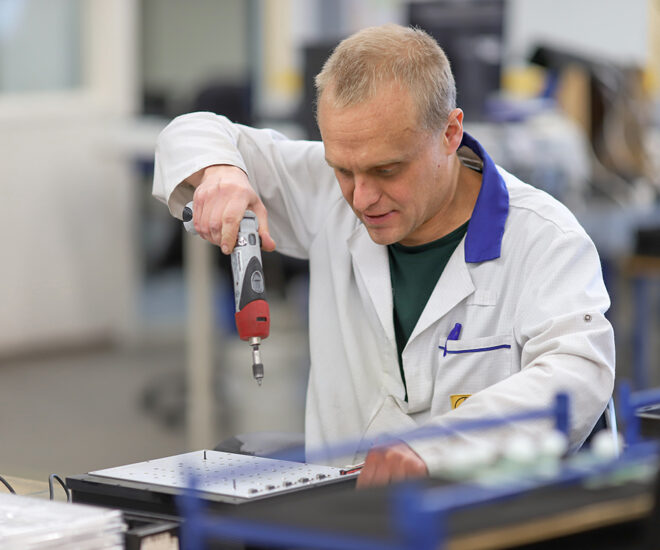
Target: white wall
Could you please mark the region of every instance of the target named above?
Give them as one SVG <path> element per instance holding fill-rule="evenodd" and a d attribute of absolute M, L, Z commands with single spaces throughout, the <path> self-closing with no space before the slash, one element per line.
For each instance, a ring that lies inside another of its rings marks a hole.
<path fill-rule="evenodd" d="M 0 355 L 49 347 L 83 343 L 91 339 L 119 337 L 130 320 L 129 306 L 132 292 L 131 229 L 127 199 L 132 195 L 131 178 L 125 160 L 113 154 L 107 131 L 108 121 L 77 119 L 63 124 L 59 121 L 5 122 L 0 137 L 2 156 L 2 175 L 0 179 L 0 204 L 4 205 L 2 217 L 5 230 L 0 238 L 3 259 L 0 274 L 1 301 L 0 314 Z"/>
<path fill-rule="evenodd" d="M 248 71 L 249 55 L 246 36 L 248 32 L 247 9 L 248 0 L 142 0 L 142 38 L 143 47 L 142 64 L 143 80 L 147 89 L 166 90 L 178 97 L 190 96 L 208 78 L 221 77 L 239 82 L 250 75 Z"/>
<path fill-rule="evenodd" d="M 38 349 L 86 342 L 93 338 L 123 338 L 133 327 L 132 305 L 136 288 L 135 223 L 131 199 L 136 194 L 128 157 L 121 154 L 121 138 L 117 137 L 131 115 L 135 105 L 135 37 L 136 5 L 134 0 L 81 0 L 82 42 L 81 86 L 70 89 L 17 94 L 0 92 L 0 202 L 3 206 L 0 239 L 0 356 Z"/>
<path fill-rule="evenodd" d="M 80 34 L 78 30 L 80 0 L 32 0 L 28 2 L 18 2 L 14 0 L 4 0 L 0 5 L 0 91 L 13 91 L 55 89 L 63 89 L 74 84 L 79 84 L 80 73 L 78 65 L 79 59 L 75 54 L 80 42 Z"/>
<path fill-rule="evenodd" d="M 527 58 L 535 44 L 540 42 L 580 54 L 614 62 L 645 64 L 648 54 L 648 35 L 647 24 L 649 5 L 649 0 L 509 0 L 509 16 L 507 22 L 507 40 L 509 57 L 512 62 L 520 62 Z"/>

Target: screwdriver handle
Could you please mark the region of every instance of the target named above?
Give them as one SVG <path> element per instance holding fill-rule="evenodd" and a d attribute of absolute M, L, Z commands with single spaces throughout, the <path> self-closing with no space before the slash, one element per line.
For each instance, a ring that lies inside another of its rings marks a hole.
<path fill-rule="evenodd" d="M 231 260 L 234 288 L 235 310 L 235 319 L 239 337 L 243 340 L 254 338 L 265 339 L 269 334 L 270 320 L 269 307 L 266 297 L 264 277 L 257 217 L 253 212 L 248 210 L 241 221 L 236 243 L 231 255 Z M 186 231 L 192 234 L 197 235 L 193 222 L 193 202 L 191 201 L 183 208 L 182 217 Z"/>
<path fill-rule="evenodd" d="M 240 224 L 236 244 L 231 254 L 231 260 L 234 283 L 234 295 L 236 312 L 235 316 L 239 337 L 244 340 L 257 337 L 263 339 L 269 335 L 270 316 L 266 295 L 257 218 L 254 212 L 247 210 Z"/>

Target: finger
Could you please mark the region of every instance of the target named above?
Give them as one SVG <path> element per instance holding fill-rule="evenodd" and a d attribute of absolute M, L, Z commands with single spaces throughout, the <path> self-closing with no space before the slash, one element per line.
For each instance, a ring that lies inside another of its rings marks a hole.
<path fill-rule="evenodd" d="M 373 452 L 370 452 L 367 456 L 365 460 L 364 464 L 357 479 L 356 488 L 361 489 L 366 487 L 370 485 L 372 476 L 376 466 L 375 465 L 377 458 Z"/>
<path fill-rule="evenodd" d="M 385 461 L 380 461 L 377 466 L 374 470 L 370 478 L 369 482 L 369 486 L 373 487 L 385 485 L 391 482 L 391 470 L 388 465 Z"/>
<path fill-rule="evenodd" d="M 398 462 L 399 463 L 390 469 L 391 475 L 391 480 L 394 482 L 409 479 L 421 477 L 422 475 L 417 466 L 411 461 L 407 459 L 403 459 Z"/>
<path fill-rule="evenodd" d="M 261 201 L 250 208 L 252 209 L 258 219 L 259 227 L 259 234 L 261 241 L 261 246 L 263 250 L 270 252 L 276 249 L 276 244 L 269 232 L 267 210 Z"/>
<path fill-rule="evenodd" d="M 205 190 L 199 187 L 193 194 L 193 224 L 197 233 L 205 240 L 208 236 L 208 228 L 204 217 L 205 211 L 205 204 L 207 197 Z"/>
<path fill-rule="evenodd" d="M 368 465 L 365 461 L 365 464 L 361 470 L 357 478 L 356 489 L 360 490 L 370 486 L 374 468 L 375 467 L 371 464 Z"/>
<path fill-rule="evenodd" d="M 407 446 L 403 446 L 393 450 L 395 455 L 392 460 L 392 479 L 400 480 L 420 477 L 428 475 L 428 470 L 424 461 L 412 449 Z"/>
<path fill-rule="evenodd" d="M 382 464 L 380 470 L 380 476 L 377 478 L 384 483 L 387 483 L 406 478 L 406 473 L 404 467 L 404 463 L 405 455 L 401 453 L 397 447 L 386 447 L 381 450 L 382 460 Z"/>
<path fill-rule="evenodd" d="M 236 243 L 241 221 L 247 208 L 247 201 L 233 201 L 226 205 L 222 214 L 220 233 L 218 237 L 218 242 L 224 254 L 230 254 Z"/>
<path fill-rule="evenodd" d="M 384 459 L 384 455 L 379 451 L 372 451 L 368 454 L 363 468 L 358 478 L 357 488 L 361 489 L 385 484 L 389 482 L 390 476 Z"/>
<path fill-rule="evenodd" d="M 208 217 L 208 233 L 207 240 L 213 244 L 220 246 L 222 237 L 223 221 L 225 205 L 218 200 L 215 200 L 212 207 L 207 207 Z"/>

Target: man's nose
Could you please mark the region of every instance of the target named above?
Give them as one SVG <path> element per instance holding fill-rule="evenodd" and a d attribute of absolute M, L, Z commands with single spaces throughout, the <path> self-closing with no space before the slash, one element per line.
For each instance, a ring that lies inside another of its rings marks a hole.
<path fill-rule="evenodd" d="M 357 176 L 356 174 L 354 181 L 353 204 L 354 209 L 363 212 L 373 205 L 379 200 L 381 193 L 376 182 L 367 176 Z"/>

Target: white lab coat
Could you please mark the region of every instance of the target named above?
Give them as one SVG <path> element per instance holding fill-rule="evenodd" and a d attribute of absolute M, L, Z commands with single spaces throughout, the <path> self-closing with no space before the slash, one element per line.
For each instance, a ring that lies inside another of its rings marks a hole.
<path fill-rule="evenodd" d="M 612 393 L 614 380 L 614 343 L 612 327 L 603 315 L 609 306 L 596 248 L 570 212 L 553 198 L 494 166 L 484 151 L 476 151 L 484 163 L 482 190 L 465 237 L 448 262 L 404 350 L 403 361 L 408 394 L 407 403 L 398 363 L 392 311 L 393 307 L 387 248 L 373 242 L 342 196 L 332 170 L 326 165 L 321 142 L 290 141 L 272 130 L 259 130 L 231 123 L 223 117 L 209 113 L 196 113 L 175 119 L 159 136 L 153 194 L 168 203 L 171 213 L 178 217 L 194 191 L 183 179 L 210 164 L 231 164 L 243 168 L 268 209 L 270 230 L 281 253 L 310 260 L 310 345 L 311 365 L 306 408 L 306 443 L 308 456 L 319 462 L 318 450 L 342 442 L 372 441 L 381 433 L 396 434 L 423 425 L 451 426 L 456 420 L 493 417 L 551 404 L 557 391 L 568 391 L 571 399 L 570 445 L 576 449 L 592 429 Z M 449 439 L 406 440 L 433 471 L 440 467 L 449 444 L 502 435 L 466 432 Z M 506 433 L 537 434 L 543 421 L 507 425 Z M 344 464 L 362 459 L 356 445 L 349 445 L 351 452 L 342 457 L 324 457 L 326 463 Z M 470 395 L 458 408 L 451 409 L 452 395 Z M 446 339 L 457 322 L 463 325 L 458 340 Z M 474 150 L 481 147 L 466 135 Z"/>

